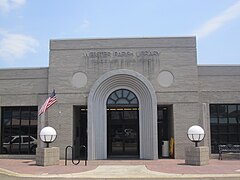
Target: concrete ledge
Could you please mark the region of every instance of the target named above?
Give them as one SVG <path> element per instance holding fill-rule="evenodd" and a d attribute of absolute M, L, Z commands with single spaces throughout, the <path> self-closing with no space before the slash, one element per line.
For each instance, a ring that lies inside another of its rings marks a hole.
<path fill-rule="evenodd" d="M 36 159 L 36 155 L 32 155 L 24 154 L 20 155 L 10 154 L 1 154 L 0 157 L 0 159 Z"/>
<path fill-rule="evenodd" d="M 55 165 L 59 165 L 59 161 L 60 157 L 59 147 L 43 148 L 39 147 L 41 148 L 37 148 L 36 155 L 36 164 L 42 166 L 48 166 Z"/>

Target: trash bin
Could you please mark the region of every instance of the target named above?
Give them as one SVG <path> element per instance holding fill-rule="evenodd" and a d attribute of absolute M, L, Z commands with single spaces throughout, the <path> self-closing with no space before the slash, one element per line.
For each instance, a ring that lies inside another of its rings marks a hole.
<path fill-rule="evenodd" d="M 162 141 L 162 157 L 169 157 L 169 141 Z"/>

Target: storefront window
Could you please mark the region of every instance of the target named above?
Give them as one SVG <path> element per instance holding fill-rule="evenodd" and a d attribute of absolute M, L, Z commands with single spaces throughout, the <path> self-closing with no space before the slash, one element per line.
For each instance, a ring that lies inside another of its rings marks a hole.
<path fill-rule="evenodd" d="M 240 140 L 240 105 L 232 104 L 211 104 L 210 107 L 210 116 L 211 136 L 211 149 L 212 153 L 218 153 L 218 145 L 221 144 L 239 144 Z"/>
<path fill-rule="evenodd" d="M 1 133 L 0 153 L 3 154 L 35 154 L 37 145 L 37 107 L 2 107 Z"/>

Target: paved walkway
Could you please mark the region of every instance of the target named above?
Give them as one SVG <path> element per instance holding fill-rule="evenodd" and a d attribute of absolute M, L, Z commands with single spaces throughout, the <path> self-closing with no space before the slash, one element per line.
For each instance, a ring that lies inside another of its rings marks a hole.
<path fill-rule="evenodd" d="M 64 161 L 60 160 L 60 165 L 43 167 L 41 166 L 37 166 L 35 160 L 0 159 L 0 179 L 20 179 L 40 179 L 45 178 L 57 179 L 61 178 L 74 179 L 116 179 L 114 178 L 121 179 L 177 179 L 233 179 L 240 180 L 240 160 L 221 160 L 211 159 L 209 165 L 203 166 L 195 166 L 185 165 L 184 160 L 172 159 L 148 160 L 103 160 L 89 161 L 87 166 L 84 166 L 84 161 L 79 165 L 73 165 L 69 160 L 67 166 L 64 165 Z"/>

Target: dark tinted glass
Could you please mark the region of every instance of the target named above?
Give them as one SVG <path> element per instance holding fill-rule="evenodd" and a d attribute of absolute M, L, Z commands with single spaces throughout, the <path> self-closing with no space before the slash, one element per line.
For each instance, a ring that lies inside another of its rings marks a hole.
<path fill-rule="evenodd" d="M 210 107 L 210 117 L 211 137 L 211 149 L 212 153 L 218 153 L 218 145 L 221 144 L 240 144 L 240 112 L 240 105 L 232 104 L 211 104 Z"/>
<path fill-rule="evenodd" d="M 0 153 L 3 154 L 35 154 L 37 145 L 37 107 L 2 107 L 2 119 L 1 144 Z"/>

